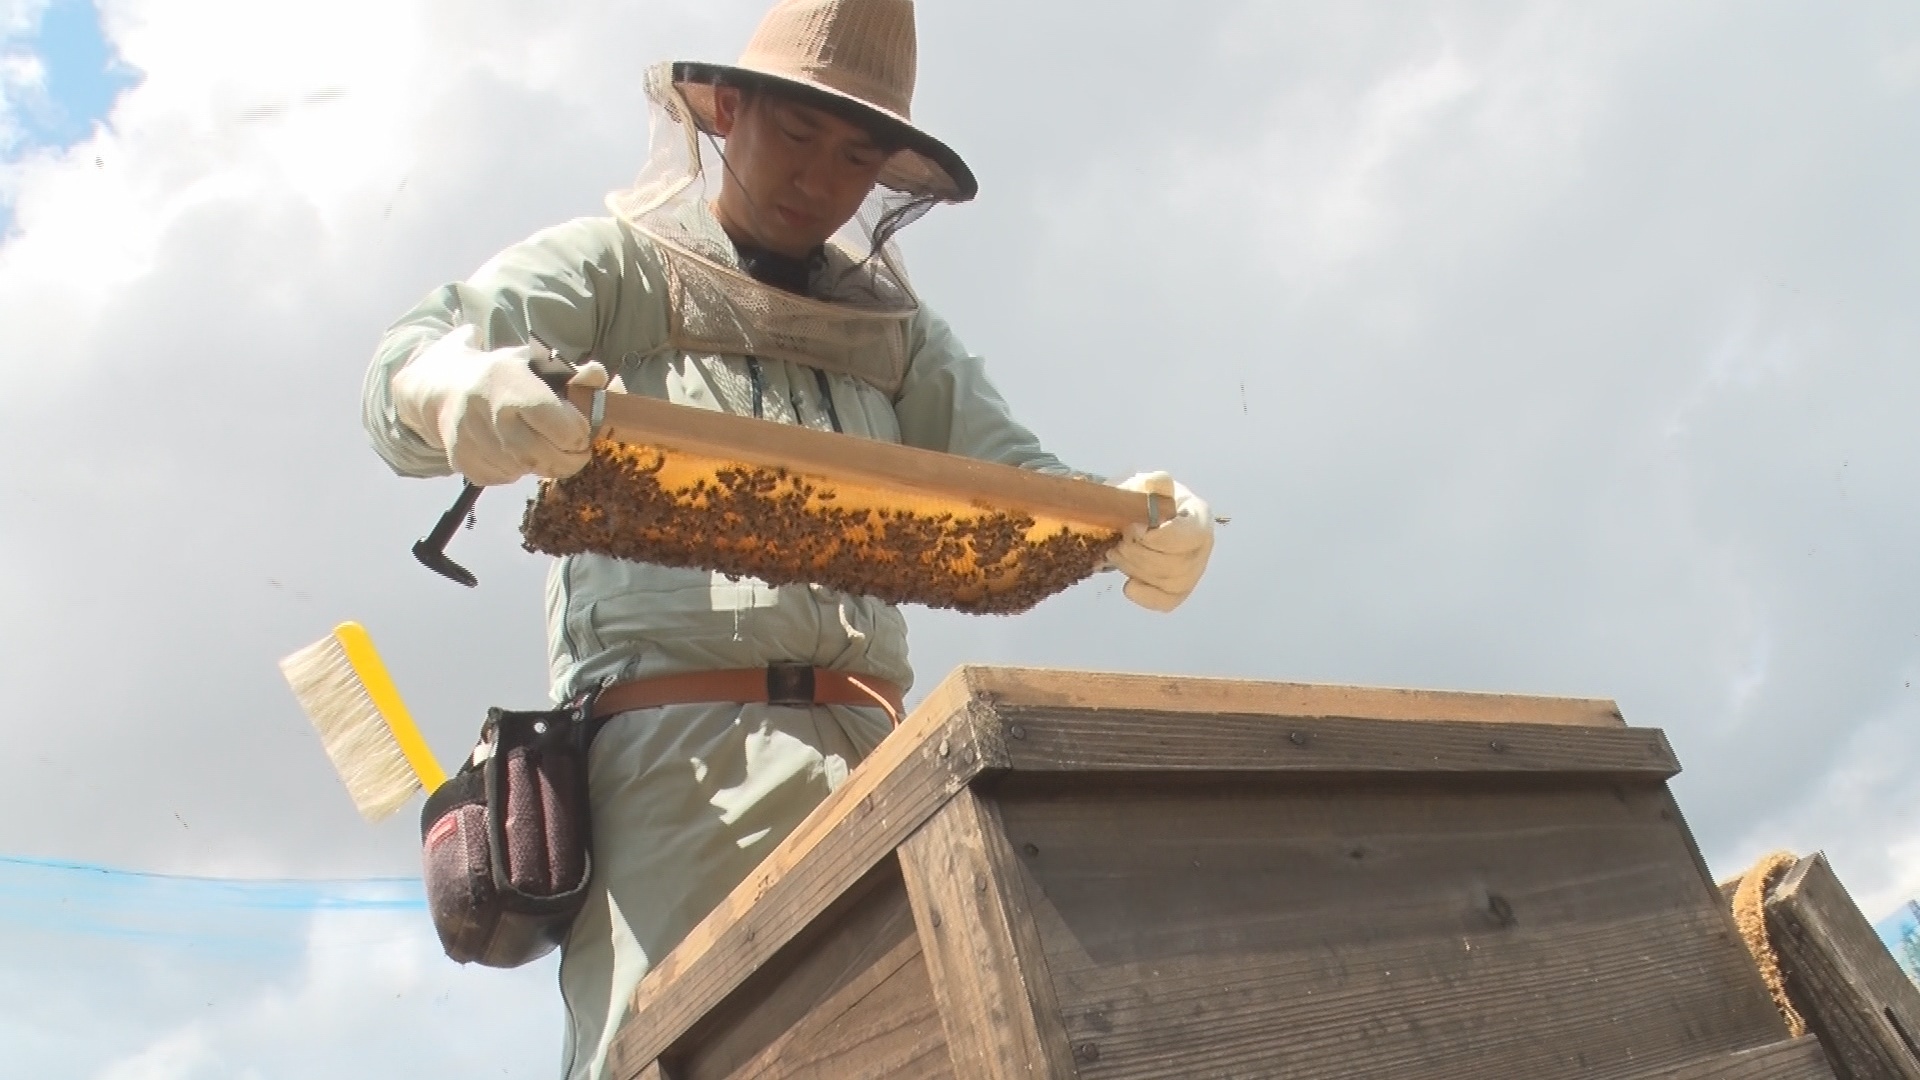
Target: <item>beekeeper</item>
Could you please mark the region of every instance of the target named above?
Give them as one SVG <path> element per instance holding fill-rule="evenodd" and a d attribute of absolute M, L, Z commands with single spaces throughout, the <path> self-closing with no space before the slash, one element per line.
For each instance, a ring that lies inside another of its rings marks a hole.
<path fill-rule="evenodd" d="M 608 197 L 611 216 L 570 221 L 505 250 L 468 278 L 435 291 L 384 334 L 366 382 L 363 414 L 377 451 L 399 474 L 424 477 L 456 472 L 483 486 L 572 474 L 588 461 L 588 423 L 529 370 L 532 337 L 581 366 L 575 384 L 604 385 L 615 375 L 629 393 L 1063 474 L 1071 472 L 1014 419 L 975 355 L 913 293 L 892 237 L 932 205 L 972 200 L 978 185 L 959 155 L 909 121 L 916 52 L 912 0 L 782 0 L 767 14 L 737 65 L 676 62 L 650 70 L 651 156 L 634 187 Z M 887 603 L 818 586 L 783 586 L 584 554 L 556 561 L 546 591 L 553 695 L 563 701 L 595 685 L 620 709 L 591 747 L 595 891 L 563 947 L 560 980 L 568 1017 L 565 1076 L 597 1078 L 634 986 L 888 733 L 911 678 L 903 615 Z M 1127 576 L 1124 595 L 1149 609 L 1172 610 L 1197 584 L 1213 544 L 1207 505 L 1164 474 L 1143 474 L 1121 486 L 1174 496 L 1179 516 L 1126 537 L 1110 561 Z"/>

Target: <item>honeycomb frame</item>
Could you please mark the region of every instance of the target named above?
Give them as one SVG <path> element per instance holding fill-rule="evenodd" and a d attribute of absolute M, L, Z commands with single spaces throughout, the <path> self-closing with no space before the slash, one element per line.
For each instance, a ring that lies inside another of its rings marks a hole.
<path fill-rule="evenodd" d="M 522 521 L 524 547 L 553 555 L 588 553 L 758 578 L 774 585 L 810 582 L 886 600 L 977 613 L 1020 612 L 1094 573 L 1130 523 L 1151 524 L 1151 497 L 1083 479 L 1061 477 L 900 445 L 722 413 L 634 395 L 608 394 L 588 465 L 569 479 L 542 482 Z"/>

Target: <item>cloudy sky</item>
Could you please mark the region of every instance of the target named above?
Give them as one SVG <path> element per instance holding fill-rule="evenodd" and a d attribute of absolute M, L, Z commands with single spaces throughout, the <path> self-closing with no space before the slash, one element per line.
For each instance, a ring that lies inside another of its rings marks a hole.
<path fill-rule="evenodd" d="M 1208 580 L 1178 614 L 1150 616 L 1098 579 L 1014 619 L 912 613 L 921 692 L 967 661 L 1614 697 L 1632 723 L 1666 728 L 1686 768 L 1675 789 L 1709 863 L 1724 876 L 1771 848 L 1824 849 L 1872 917 L 1920 889 L 1920 424 L 1920 9 L 1909 3 L 1019 3 L 923 3 L 919 119 L 966 154 L 985 184 L 978 204 L 935 212 L 904 238 L 919 289 L 984 356 L 1015 409 L 1070 463 L 1106 474 L 1167 467 L 1229 515 Z M 456 489 L 389 476 L 358 429 L 359 379 L 381 329 L 429 290 L 539 227 L 588 213 L 636 170 L 646 147 L 640 71 L 657 58 L 731 58 L 761 12 L 760 2 L 343 0 L 323 7 L 216 0 L 0 0 L 0 712 L 12 761 L 0 805 L 0 1042 L 27 1049 L 28 1073 L 130 1080 L 419 1074 L 548 1076 L 559 1051 L 551 969 L 471 973 L 439 959 L 420 907 L 408 816 L 369 828 L 353 813 L 273 664 L 347 617 L 367 624 L 443 760 L 463 753 L 485 707 L 543 698 L 542 561 L 517 549 L 518 494 L 492 493 L 454 551 L 483 581 L 472 593 L 427 574 L 406 552 Z"/>

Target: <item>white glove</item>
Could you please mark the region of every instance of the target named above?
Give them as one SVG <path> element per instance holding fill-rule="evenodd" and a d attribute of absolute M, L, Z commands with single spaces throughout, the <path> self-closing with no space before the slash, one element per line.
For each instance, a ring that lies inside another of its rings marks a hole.
<path fill-rule="evenodd" d="M 1118 546 L 1107 555 L 1108 564 L 1128 575 L 1123 594 L 1138 605 L 1159 612 L 1173 611 L 1191 593 L 1206 569 L 1213 543 L 1214 519 L 1207 504 L 1165 472 L 1142 473 L 1114 485 L 1122 489 L 1164 496 L 1174 504 L 1175 515 L 1152 528 L 1139 524 L 1129 526 Z"/>
<path fill-rule="evenodd" d="M 483 350 L 473 347 L 474 327 L 464 324 L 441 337 L 412 358 L 391 380 L 392 398 L 398 419 L 431 446 L 445 452 L 450 467 L 478 486 L 508 484 L 533 472 L 546 477 L 565 477 L 581 469 L 590 457 L 591 430 L 586 418 L 531 371 L 532 345 Z M 599 362 L 589 362 L 578 369 L 568 385 L 600 390 L 608 385 L 608 373 Z"/>

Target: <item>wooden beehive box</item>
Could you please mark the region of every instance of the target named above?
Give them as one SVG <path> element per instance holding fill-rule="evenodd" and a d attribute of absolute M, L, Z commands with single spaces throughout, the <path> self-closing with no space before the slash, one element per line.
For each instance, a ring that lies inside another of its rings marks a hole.
<path fill-rule="evenodd" d="M 1679 767 L 1659 730 L 1627 728 L 1610 702 L 983 668 L 958 670 L 639 987 L 610 1059 L 612 1077 L 657 1080 L 820 1078 L 1450 1078 L 1831 1078 L 1817 1042 L 1788 1038 L 1665 786 Z"/>

